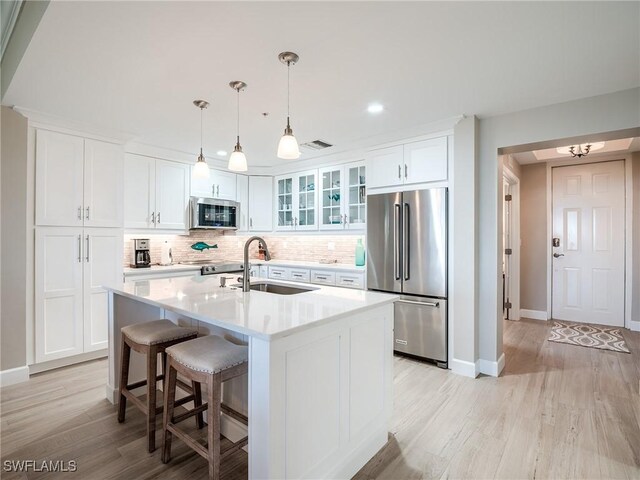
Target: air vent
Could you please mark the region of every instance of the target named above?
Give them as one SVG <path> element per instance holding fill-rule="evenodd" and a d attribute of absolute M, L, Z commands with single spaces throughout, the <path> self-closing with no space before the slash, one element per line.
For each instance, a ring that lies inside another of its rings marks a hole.
<path fill-rule="evenodd" d="M 333 145 L 329 143 L 322 140 L 315 140 L 313 141 L 301 144 L 300 146 L 308 150 L 316 151 L 319 150 L 325 149 L 333 146 Z"/>

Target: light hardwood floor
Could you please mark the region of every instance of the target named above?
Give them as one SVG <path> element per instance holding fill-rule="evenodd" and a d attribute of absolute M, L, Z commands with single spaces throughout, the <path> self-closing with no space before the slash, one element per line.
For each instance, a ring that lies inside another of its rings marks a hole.
<path fill-rule="evenodd" d="M 357 474 L 356 479 L 483 478 L 607 478 L 640 479 L 640 334 L 623 331 L 632 355 L 546 342 L 550 325 L 544 322 L 523 320 L 519 322 L 505 322 L 506 369 L 500 378 L 467 379 L 422 363 L 399 357 L 395 359 L 394 412 L 390 440 L 386 447 Z M 77 460 L 78 474 L 33 473 L 25 474 L 0 473 L 3 479 L 17 478 L 148 479 L 207 478 L 207 462 L 176 440 L 171 465 L 160 463 L 160 448 L 153 455 L 146 452 L 144 416 L 135 410 L 128 410 L 126 424 L 117 424 L 115 408 L 104 399 L 106 361 L 102 360 L 34 376 L 27 383 L 1 389 L 0 417 L 2 460 L 32 459 Z M 241 479 L 247 477 L 247 461 L 245 452 L 239 452 L 222 464 L 223 479 Z"/>

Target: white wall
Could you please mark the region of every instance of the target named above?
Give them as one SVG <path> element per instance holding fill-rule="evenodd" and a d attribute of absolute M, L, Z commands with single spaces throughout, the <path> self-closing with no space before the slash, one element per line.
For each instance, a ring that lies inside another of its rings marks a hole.
<path fill-rule="evenodd" d="M 499 199 L 501 190 L 502 168 L 498 161 L 499 148 L 591 134 L 592 142 L 599 139 L 593 134 L 640 127 L 640 88 L 623 91 L 484 119 L 480 120 L 479 133 L 479 246 L 481 253 L 479 257 L 479 359 L 489 362 L 497 362 L 503 354 L 502 341 L 501 269 L 500 254 L 502 248 L 501 231 L 502 203 Z"/>

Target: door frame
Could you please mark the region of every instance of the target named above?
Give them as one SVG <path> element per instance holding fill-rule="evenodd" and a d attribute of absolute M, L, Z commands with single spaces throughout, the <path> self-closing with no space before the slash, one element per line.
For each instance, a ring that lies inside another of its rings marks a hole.
<path fill-rule="evenodd" d="M 510 184 L 512 197 L 511 204 L 511 244 L 512 252 L 510 265 L 511 271 L 509 286 L 510 298 L 512 306 L 510 310 L 510 320 L 520 320 L 520 250 L 521 246 L 520 227 L 520 178 L 505 164 L 503 167 L 503 178 Z M 503 190 L 502 200 L 504 204 L 504 192 Z"/>
<path fill-rule="evenodd" d="M 553 273 L 552 256 L 552 245 L 548 240 L 552 238 L 553 228 L 553 204 L 552 191 L 553 183 L 552 168 L 623 160 L 625 173 L 625 211 L 624 242 L 625 246 L 624 275 L 625 281 L 624 304 L 624 327 L 631 330 L 640 331 L 640 325 L 634 325 L 631 316 L 633 268 L 633 195 L 631 154 L 626 153 L 621 155 L 611 154 L 583 158 L 579 160 L 573 159 L 551 161 L 546 163 L 546 175 L 547 183 L 546 187 L 547 213 L 547 320 L 552 318 Z"/>

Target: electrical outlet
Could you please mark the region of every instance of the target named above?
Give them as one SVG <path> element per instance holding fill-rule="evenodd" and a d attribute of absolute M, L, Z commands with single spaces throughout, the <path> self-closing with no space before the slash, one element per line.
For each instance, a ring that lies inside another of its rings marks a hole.
<path fill-rule="evenodd" d="M 329 242 L 327 247 L 329 251 L 334 251 L 335 249 L 335 242 L 331 241 Z"/>

